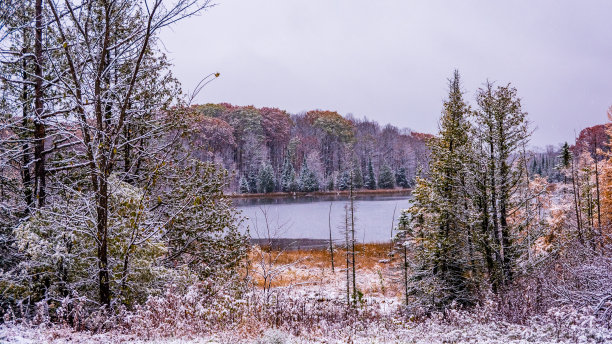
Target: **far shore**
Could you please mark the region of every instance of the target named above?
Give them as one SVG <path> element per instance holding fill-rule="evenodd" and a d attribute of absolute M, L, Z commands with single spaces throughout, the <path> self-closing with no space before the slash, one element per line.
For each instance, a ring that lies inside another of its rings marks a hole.
<path fill-rule="evenodd" d="M 304 192 L 285 192 L 259 193 L 237 194 L 236 193 L 226 194 L 230 198 L 240 199 L 257 198 L 272 198 L 295 197 L 331 196 L 348 196 L 350 192 L 346 190 L 344 191 L 330 191 Z M 412 189 L 408 188 L 406 189 L 396 189 L 358 190 L 353 191 L 353 195 L 359 196 L 370 195 L 374 196 L 379 195 L 411 195 Z"/>

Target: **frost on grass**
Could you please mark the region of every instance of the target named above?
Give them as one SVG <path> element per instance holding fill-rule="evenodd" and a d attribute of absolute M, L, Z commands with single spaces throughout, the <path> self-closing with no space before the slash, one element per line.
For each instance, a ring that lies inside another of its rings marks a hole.
<path fill-rule="evenodd" d="M 7 322 L 0 328 L 0 341 L 30 343 L 50 342 L 55 343 L 123 342 L 138 343 L 332 343 L 555 343 L 604 343 L 612 341 L 612 332 L 589 307 L 576 308 L 569 305 L 550 308 L 546 313 L 526 319 L 523 324 L 509 323 L 502 318 L 497 304 L 489 300 L 478 307 L 467 310 L 456 308 L 418 318 L 403 312 L 402 304 L 392 290 L 380 288 L 377 270 L 364 273 L 359 285 L 362 290 L 368 290 L 365 298 L 352 309 L 347 308 L 342 290 L 343 286 L 341 275 L 323 271 L 318 275 L 307 275 L 305 264 L 298 264 L 287 273 L 301 279 L 318 279 L 320 283 L 287 285 L 275 287 L 265 292 L 258 288 L 237 288 L 236 284 L 203 282 L 194 284 L 185 290 L 171 287 L 162 295 L 150 297 L 147 302 L 131 311 L 125 311 L 120 317 L 108 318 L 92 314 L 84 322 L 112 322 L 111 331 L 76 331 L 66 323 L 50 323 L 41 314 L 36 321 L 25 322 L 7 318 Z"/>

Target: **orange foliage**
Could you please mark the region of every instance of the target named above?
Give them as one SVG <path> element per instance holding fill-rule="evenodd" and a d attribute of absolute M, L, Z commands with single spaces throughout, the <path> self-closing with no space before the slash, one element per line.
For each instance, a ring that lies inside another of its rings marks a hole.
<path fill-rule="evenodd" d="M 313 110 L 308 112 L 305 117 L 306 119 L 312 126 L 320 129 L 328 135 L 337 137 L 343 141 L 347 141 L 353 138 L 354 132 L 354 125 L 350 120 L 346 119 L 336 112 L 334 111 Z"/>
<path fill-rule="evenodd" d="M 608 236 L 612 236 L 612 150 L 609 150 L 607 154 L 607 159 L 602 162 L 601 171 L 601 204 L 602 228 Z M 607 144 L 610 149 L 612 146 L 612 123 L 612 105 L 608 111 L 608 117 L 610 121 L 606 126 L 606 132 L 608 135 L 608 140 Z"/>

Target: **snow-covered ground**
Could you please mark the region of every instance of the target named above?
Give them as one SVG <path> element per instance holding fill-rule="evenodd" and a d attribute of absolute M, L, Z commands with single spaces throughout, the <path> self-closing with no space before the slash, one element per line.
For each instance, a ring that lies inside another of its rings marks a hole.
<path fill-rule="evenodd" d="M 447 324 L 438 320 L 430 320 L 418 323 L 408 323 L 398 326 L 394 324 L 392 331 L 380 326 L 369 328 L 352 329 L 348 328 L 328 336 L 304 335 L 297 337 L 283 331 L 272 329 L 265 330 L 262 334 L 247 339 L 234 332 L 226 332 L 199 337 L 173 338 L 174 337 L 144 339 L 116 332 L 109 332 L 102 334 L 93 334 L 85 332 L 75 332 L 66 328 L 45 328 L 18 326 L 0 326 L 0 343 L 29 343 L 33 344 L 46 343 L 165 343 L 169 344 L 188 343 L 228 343 L 287 344 L 300 343 L 434 343 L 612 343 L 612 334 L 610 330 L 577 326 L 573 328 L 559 328 L 553 323 L 524 326 L 499 322 L 481 324 L 469 318 L 454 324 Z"/>
<path fill-rule="evenodd" d="M 346 271 L 338 270 L 333 275 L 325 262 L 315 260 L 286 266 L 271 291 L 267 292 L 256 288 L 236 299 L 232 292 L 220 290 L 212 300 L 207 291 L 211 285 L 193 285 L 187 294 L 181 295 L 168 291 L 166 295 L 151 299 L 142 307 L 115 320 L 115 325 L 101 333 L 74 330 L 66 325 L 7 323 L 0 326 L 0 343 L 195 343 L 294 344 L 311 343 L 523 343 L 612 343 L 612 330 L 597 320 L 588 309 L 578 310 L 569 307 L 549 310 L 548 314 L 531 318 L 525 325 L 513 324 L 500 320 L 493 302 L 469 311 L 453 310 L 412 321 L 399 313 L 403 295 L 394 282 L 396 271 L 383 261 L 374 260 L 364 261 L 357 278 L 357 288 L 364 293 L 364 300 L 352 314 L 347 315 L 346 300 Z"/>

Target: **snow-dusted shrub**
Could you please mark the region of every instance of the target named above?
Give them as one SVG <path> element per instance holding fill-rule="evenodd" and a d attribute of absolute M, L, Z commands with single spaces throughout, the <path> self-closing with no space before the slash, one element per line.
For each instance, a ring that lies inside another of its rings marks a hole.
<path fill-rule="evenodd" d="M 256 341 L 256 344 L 284 344 L 289 343 L 289 336 L 285 332 L 274 329 L 272 329 L 264 332 L 263 336 Z"/>
<path fill-rule="evenodd" d="M 54 317 L 57 309 L 67 297 L 87 302 L 89 307 L 96 305 L 91 300 L 97 300 L 97 256 L 96 215 L 94 195 L 85 191 L 71 190 L 51 205 L 40 209 L 27 220 L 15 229 L 16 247 L 24 256 L 24 260 L 11 272 L 5 272 L 0 279 L 3 289 L 17 300 L 32 305 L 41 301 L 48 302 L 50 316 Z M 166 246 L 159 229 L 160 225 L 147 208 L 147 197 L 142 190 L 111 176 L 109 180 L 110 196 L 109 202 L 110 214 L 109 218 L 108 247 L 111 289 L 118 303 L 129 304 L 145 301 L 147 296 L 161 289 L 169 275 L 168 269 L 158 263 L 166 253 Z M 27 311 L 19 316 L 28 316 Z"/>
<path fill-rule="evenodd" d="M 242 291 L 242 283 L 236 279 L 229 279 L 223 283 L 217 280 L 210 280 L 200 281 L 184 289 L 180 286 L 173 285 L 168 288 L 163 295 L 151 296 L 143 305 L 139 305 L 131 312 L 126 313 L 120 324 L 124 331 L 146 338 L 154 338 L 174 336 L 186 336 L 208 334 L 230 328 L 241 322 L 248 313 L 246 302 L 241 297 Z"/>
<path fill-rule="evenodd" d="M 552 253 L 544 259 L 530 271 L 517 279 L 501 296 L 501 310 L 506 319 L 513 322 L 524 323 L 527 319 L 549 313 L 549 309 L 570 309 L 579 310 L 581 314 L 593 316 L 595 320 L 601 324 L 612 325 L 612 257 L 610 248 L 600 248 L 594 249 L 576 240 L 568 243 L 561 249 Z"/>
<path fill-rule="evenodd" d="M 170 179 L 167 184 L 175 183 L 174 187 L 161 193 L 160 198 L 162 217 L 168 222 L 164 224 L 165 239 L 168 245 L 168 255 L 165 260 L 168 265 L 177 266 L 186 266 L 197 274 L 202 279 L 234 274 L 246 257 L 248 246 L 248 237 L 240 232 L 239 227 L 241 219 L 229 198 L 224 195 L 224 189 L 227 185 L 227 171 L 219 166 L 214 164 L 197 161 L 190 161 L 187 165 L 171 169 L 170 174 L 176 175 L 179 181 Z"/>

